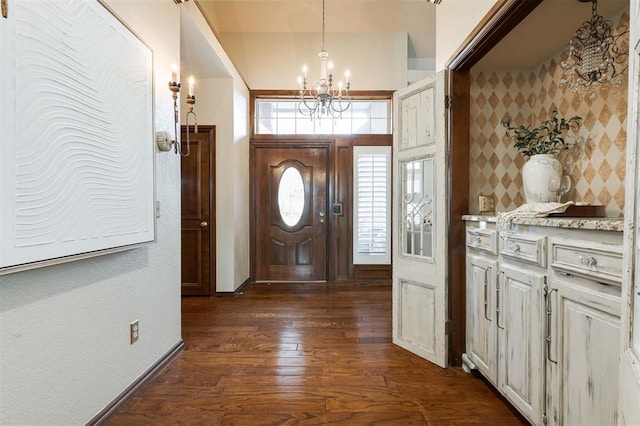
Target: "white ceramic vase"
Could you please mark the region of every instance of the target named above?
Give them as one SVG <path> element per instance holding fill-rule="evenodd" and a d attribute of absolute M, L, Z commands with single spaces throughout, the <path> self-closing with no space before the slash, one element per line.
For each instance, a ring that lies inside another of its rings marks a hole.
<path fill-rule="evenodd" d="M 562 166 L 559 160 L 553 154 L 538 154 L 533 156 L 523 165 L 522 174 L 526 203 L 544 203 L 556 200 L 556 194 L 548 189 L 550 180 L 554 175 L 560 177 L 562 174 Z"/>

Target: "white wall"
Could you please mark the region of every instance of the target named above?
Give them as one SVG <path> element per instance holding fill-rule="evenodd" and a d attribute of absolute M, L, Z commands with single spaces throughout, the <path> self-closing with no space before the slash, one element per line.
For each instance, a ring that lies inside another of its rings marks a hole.
<path fill-rule="evenodd" d="M 161 202 L 162 210 L 157 223 L 157 243 L 138 249 L 0 277 L 0 424 L 85 424 L 158 360 L 180 342 L 180 211 L 180 186 L 179 157 L 166 153 L 156 153 L 157 199 Z M 157 130 L 172 131 L 173 122 L 170 93 L 167 87 L 171 63 L 179 63 L 179 9 L 174 3 L 149 0 L 107 0 L 107 4 L 153 49 L 154 59 L 156 116 L 155 125 Z M 140 324 L 140 340 L 133 345 L 129 345 L 129 323 L 137 319 Z"/>
<path fill-rule="evenodd" d="M 496 0 L 446 0 L 437 6 L 436 11 L 436 71 L 444 70 L 447 62 L 470 33 L 480 22 L 486 14 L 498 1 Z"/>
<path fill-rule="evenodd" d="M 233 292 L 249 278 L 249 206 L 249 91 L 245 84 L 195 5 L 188 3 L 183 5 L 193 25 L 199 29 L 205 41 L 203 48 L 211 49 L 218 58 L 223 69 L 215 71 L 215 75 L 227 75 L 229 77 L 199 78 L 197 82 L 197 103 L 195 107 L 199 125 L 216 125 L 216 292 Z M 200 70 L 195 74 L 204 75 L 206 71 Z M 182 111 L 186 111 L 185 104 Z"/>
<path fill-rule="evenodd" d="M 234 174 L 235 189 L 234 208 L 235 215 L 234 238 L 234 252 L 236 261 L 234 266 L 234 290 L 250 276 L 250 234 L 249 230 L 250 216 L 250 185 L 249 166 L 250 162 L 249 153 L 249 93 L 244 83 L 238 79 L 234 79 L 234 96 L 233 100 L 234 114 L 233 120 L 234 126 L 235 167 Z"/>

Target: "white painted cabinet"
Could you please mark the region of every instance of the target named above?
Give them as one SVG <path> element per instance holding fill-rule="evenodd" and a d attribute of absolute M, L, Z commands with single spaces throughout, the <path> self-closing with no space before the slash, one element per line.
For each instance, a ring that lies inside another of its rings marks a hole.
<path fill-rule="evenodd" d="M 467 222 L 467 321 L 466 352 L 463 356 L 465 367 L 478 369 L 533 425 L 614 425 L 618 420 L 618 370 L 620 327 L 620 289 L 622 274 L 622 231 L 606 232 L 578 229 L 562 229 L 546 226 L 517 226 L 500 236 L 492 223 L 478 224 Z M 494 241 L 500 241 L 498 253 Z"/>
<path fill-rule="evenodd" d="M 528 419 L 534 424 L 540 424 L 542 411 L 543 361 L 542 346 L 543 338 L 542 317 L 543 319 L 542 300 L 545 283 L 545 276 L 539 273 L 525 270 L 520 267 L 501 263 L 501 270 L 497 285 L 496 325 L 498 330 L 499 350 L 499 389 L 508 400 Z"/>
<path fill-rule="evenodd" d="M 466 355 L 480 372 L 497 387 L 498 382 L 497 331 L 495 313 L 495 299 L 496 279 L 498 271 L 497 256 L 469 254 L 467 258 L 466 266 L 467 282 L 467 317 L 468 331 L 466 335 Z"/>
<path fill-rule="evenodd" d="M 545 276 L 540 267 L 538 273 L 525 269 L 532 258 L 537 262 L 544 250 L 540 245 L 540 237 L 531 238 L 510 236 L 500 240 L 500 263 L 498 255 L 498 235 L 493 224 L 491 228 L 467 226 L 467 260 L 466 264 L 467 314 L 466 354 L 462 357 L 470 367 L 478 370 L 528 419 L 534 424 L 540 424 L 542 417 L 543 360 L 542 347 L 543 332 L 542 328 L 543 308 L 542 297 L 545 284 Z"/>
<path fill-rule="evenodd" d="M 615 425 L 617 421 L 618 387 L 618 359 L 620 335 L 620 293 L 618 287 L 570 277 L 556 276 L 549 281 L 549 325 L 550 332 L 547 351 L 547 367 L 549 382 L 550 403 L 547 417 L 549 425 Z"/>

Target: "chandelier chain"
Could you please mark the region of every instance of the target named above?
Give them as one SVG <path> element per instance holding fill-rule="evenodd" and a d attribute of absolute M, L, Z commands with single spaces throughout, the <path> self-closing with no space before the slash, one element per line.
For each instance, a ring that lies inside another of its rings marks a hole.
<path fill-rule="evenodd" d="M 325 51 L 325 0 L 323 0 L 322 5 L 322 51 Z"/>
<path fill-rule="evenodd" d="M 345 71 L 346 85 L 342 81 L 338 81 L 337 88 L 334 84 L 333 64 L 327 60 L 329 55 L 325 50 L 326 16 L 325 0 L 322 0 L 322 50 L 318 55 L 320 58 L 320 78 L 311 84 L 307 77 L 307 67 L 303 65 L 303 75 L 297 78 L 299 84 L 297 108 L 299 113 L 308 116 L 313 120 L 315 118 L 321 119 L 324 117 L 330 117 L 334 119 L 341 118 L 343 113 L 349 109 L 351 105 L 349 71 Z"/>

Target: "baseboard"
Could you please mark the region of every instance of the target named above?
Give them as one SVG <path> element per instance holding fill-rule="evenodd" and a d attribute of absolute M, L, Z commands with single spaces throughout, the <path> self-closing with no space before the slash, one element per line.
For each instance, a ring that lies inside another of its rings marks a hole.
<path fill-rule="evenodd" d="M 242 295 L 243 292 L 246 288 L 251 282 L 251 278 L 247 278 L 235 291 L 231 292 L 216 292 L 216 296 L 221 297 L 236 297 Z"/>
<path fill-rule="evenodd" d="M 111 416 L 118 412 L 122 407 L 135 393 L 138 389 L 157 375 L 163 367 L 164 367 L 184 349 L 184 343 L 181 339 L 180 342 L 177 344 L 147 370 L 135 381 L 122 392 L 109 404 L 88 422 L 87 425 L 92 426 L 101 424 L 108 420 Z"/>
<path fill-rule="evenodd" d="M 353 279 L 356 281 L 377 281 L 375 280 L 384 281 L 390 281 L 392 277 L 392 265 L 353 265 Z"/>

